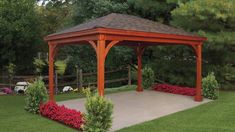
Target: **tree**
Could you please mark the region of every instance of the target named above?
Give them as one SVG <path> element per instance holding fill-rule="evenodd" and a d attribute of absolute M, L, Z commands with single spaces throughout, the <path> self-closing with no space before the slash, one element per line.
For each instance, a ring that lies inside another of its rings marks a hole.
<path fill-rule="evenodd" d="M 39 0 L 39 1 L 35 9 L 38 15 L 40 21 L 39 22 L 41 26 L 42 36 L 41 34 L 41 39 L 46 36 L 50 34 L 54 33 L 72 25 L 72 21 L 71 17 L 72 13 L 73 0 Z M 43 43 L 40 48 L 41 53 L 42 52 L 46 52 L 48 51 L 48 47 L 45 41 Z"/>
<path fill-rule="evenodd" d="M 10 63 L 16 64 L 17 68 L 15 73 L 22 74 L 32 73 L 33 68 L 33 59 L 37 52 L 37 48 L 41 43 L 40 37 L 41 33 L 40 27 L 39 20 L 35 11 L 35 0 L 20 0 L 22 1 L 14 0 L 1 0 L 0 3 L 0 59 L 0 69 L 4 69 L 2 68 Z"/>
<path fill-rule="evenodd" d="M 42 23 L 42 28 L 44 32 L 43 34 L 46 35 L 57 32 L 58 30 L 62 30 L 64 28 L 68 26 L 71 26 L 72 22 L 70 18 L 71 18 L 72 12 L 73 0 L 43 0 L 42 4 L 39 6 L 37 6 L 37 11 L 40 17 L 41 25 Z"/>
<path fill-rule="evenodd" d="M 235 58 L 235 52 L 231 49 L 234 47 L 235 37 L 235 24 L 234 26 L 235 20 L 235 1 L 231 0 L 223 0 L 219 1 L 209 0 L 205 1 L 201 0 L 196 0 L 190 1 L 184 4 L 180 4 L 178 8 L 172 11 L 172 19 L 171 24 L 184 28 L 186 30 L 198 33 L 203 36 L 207 37 L 208 39 L 203 48 L 203 75 L 206 75 L 208 72 L 213 71 L 224 88 L 229 85 L 234 78 L 235 70 L 234 66 L 235 64 L 234 60 Z"/>
<path fill-rule="evenodd" d="M 146 3 L 146 0 L 126 0 L 126 2 L 129 8 L 128 9 L 128 14 L 136 15 L 141 17 L 146 18 L 151 20 L 160 22 L 168 24 L 171 18 L 171 14 L 170 13 L 176 6 L 176 4 L 172 2 L 169 2 L 168 4 L 167 0 L 148 0 Z"/>
<path fill-rule="evenodd" d="M 81 1 L 76 1 L 74 5 L 74 9 L 73 14 L 74 23 L 77 24 L 88 20 L 107 15 L 107 14 L 115 12 L 118 13 L 125 13 L 128 8 L 128 6 L 125 2 L 123 3 L 119 3 L 118 1 L 110 0 L 79 0 Z"/>

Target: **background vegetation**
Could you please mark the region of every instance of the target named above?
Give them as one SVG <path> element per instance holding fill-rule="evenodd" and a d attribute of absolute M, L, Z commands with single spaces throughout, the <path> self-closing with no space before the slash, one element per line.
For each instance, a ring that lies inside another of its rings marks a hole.
<path fill-rule="evenodd" d="M 185 29 L 186 30 L 207 37 L 208 41 L 203 45 L 203 76 L 205 76 L 210 72 L 214 72 L 216 77 L 223 88 L 229 89 L 234 88 L 235 72 L 235 47 L 235 24 L 235 4 L 234 0 L 222 0 L 218 1 L 210 0 L 148 0 L 148 3 L 144 0 L 52 0 L 0 0 L 0 70 L 5 71 L 10 64 L 16 65 L 15 74 L 19 75 L 36 74 L 36 69 L 33 63 L 34 58 L 40 58 L 37 54 L 39 52 L 46 55 L 48 51 L 47 44 L 43 41 L 43 37 L 47 35 L 84 22 L 113 12 L 134 15 Z M 150 47 L 145 50 L 143 58 L 143 65 L 148 65 L 155 71 L 155 77 L 168 83 L 181 85 L 194 86 L 195 82 L 195 54 L 191 48 L 183 46 L 160 46 L 156 47 Z M 96 62 L 95 53 L 91 47 L 87 46 L 69 46 L 62 49 L 56 59 L 64 61 L 67 65 L 65 70 L 65 74 L 70 74 L 74 73 L 75 66 L 78 65 L 85 72 L 89 72 L 96 71 Z M 106 68 L 110 69 L 129 64 L 136 65 L 136 56 L 132 50 L 124 47 L 113 47 L 108 57 L 106 63 Z"/>

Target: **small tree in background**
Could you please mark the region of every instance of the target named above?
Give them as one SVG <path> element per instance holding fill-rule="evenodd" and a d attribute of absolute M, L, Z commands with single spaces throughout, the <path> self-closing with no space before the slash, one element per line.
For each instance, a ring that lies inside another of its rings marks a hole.
<path fill-rule="evenodd" d="M 10 82 L 10 85 L 12 84 L 13 77 L 15 73 L 16 65 L 12 63 L 10 63 L 5 67 L 6 69 L 9 77 L 9 82 Z M 10 86 L 11 87 L 11 86 Z"/>
<path fill-rule="evenodd" d="M 46 74 L 47 76 L 48 72 L 48 62 L 46 60 L 34 58 L 34 62 L 33 63 L 35 67 L 35 72 L 40 75 Z"/>
<path fill-rule="evenodd" d="M 86 101 L 85 105 L 87 113 L 85 115 L 85 120 L 84 131 L 89 132 L 106 132 L 110 129 L 112 125 L 112 121 L 113 105 L 110 101 L 103 97 L 96 94 L 92 94 L 90 91 L 90 89 L 83 90 L 83 91 L 86 95 Z"/>
<path fill-rule="evenodd" d="M 37 114 L 38 112 L 39 114 L 39 108 L 40 104 L 47 101 L 47 91 L 44 83 L 41 79 L 37 79 L 33 84 L 29 85 L 29 86 L 26 91 L 26 101 L 25 110 L 31 113 Z"/>
<path fill-rule="evenodd" d="M 151 86 L 154 82 L 155 77 L 154 72 L 155 71 L 151 70 L 153 69 L 147 66 L 145 67 L 144 68 L 142 72 L 143 72 L 142 76 L 143 74 L 143 86 L 144 88 L 148 88 L 151 87 Z"/>
<path fill-rule="evenodd" d="M 207 77 L 203 78 L 202 81 L 203 92 L 203 96 L 210 99 L 217 99 L 218 97 L 218 93 L 219 85 L 215 77 L 213 72 L 209 74 L 208 73 Z"/>

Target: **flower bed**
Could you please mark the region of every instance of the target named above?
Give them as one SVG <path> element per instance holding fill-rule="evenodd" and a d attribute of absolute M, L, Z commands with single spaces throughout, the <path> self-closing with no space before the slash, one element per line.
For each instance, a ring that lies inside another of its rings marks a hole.
<path fill-rule="evenodd" d="M 64 106 L 60 106 L 55 103 L 56 102 L 50 101 L 48 102 L 40 105 L 40 114 L 43 116 L 51 119 L 62 123 L 66 125 L 70 126 L 76 129 L 80 129 L 84 122 L 83 118 L 83 114 L 79 111 L 73 110 L 74 109 L 69 109 Z"/>
<path fill-rule="evenodd" d="M 178 94 L 190 96 L 195 96 L 196 94 L 196 92 L 194 88 L 184 87 L 177 86 L 166 84 L 155 84 L 152 88 L 154 89 L 152 90 L 165 92 L 169 93 Z"/>
<path fill-rule="evenodd" d="M 2 92 L 8 94 L 12 94 L 13 92 L 10 88 L 4 87 L 3 89 L 2 87 Z"/>

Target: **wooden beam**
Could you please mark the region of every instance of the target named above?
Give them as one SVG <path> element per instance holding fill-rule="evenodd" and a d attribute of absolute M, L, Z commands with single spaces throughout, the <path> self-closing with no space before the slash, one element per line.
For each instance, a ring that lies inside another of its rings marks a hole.
<path fill-rule="evenodd" d="M 94 49 L 97 55 L 97 44 L 93 41 L 88 41 Z"/>
<path fill-rule="evenodd" d="M 111 41 L 108 45 L 107 43 L 107 47 L 105 49 L 105 57 L 106 57 L 110 49 L 120 41 Z"/>

